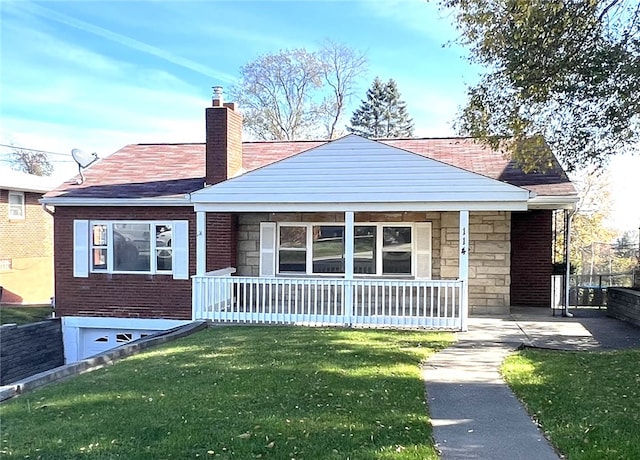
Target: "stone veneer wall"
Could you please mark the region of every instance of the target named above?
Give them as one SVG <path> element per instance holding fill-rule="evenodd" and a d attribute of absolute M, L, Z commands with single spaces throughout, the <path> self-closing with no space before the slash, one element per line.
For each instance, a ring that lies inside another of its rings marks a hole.
<path fill-rule="evenodd" d="M 510 303 L 509 287 L 510 281 L 510 212 L 470 212 L 469 302 L 471 314 L 494 313 L 507 313 Z M 458 275 L 458 262 L 459 212 L 392 212 L 378 213 L 355 213 L 355 222 L 432 222 L 432 279 L 456 279 Z M 240 215 L 238 221 L 238 241 L 237 274 L 243 276 L 259 276 L 259 224 L 264 221 L 285 222 L 344 222 L 344 213 L 253 213 Z"/>
<path fill-rule="evenodd" d="M 470 238 L 469 271 L 469 302 L 470 314 L 505 314 L 509 312 L 510 300 L 510 227 L 511 217 L 509 212 L 501 211 L 470 212 L 469 225 Z M 442 266 L 441 275 L 443 279 L 455 279 L 458 275 L 459 212 L 443 212 L 441 228 L 441 262 Z"/>

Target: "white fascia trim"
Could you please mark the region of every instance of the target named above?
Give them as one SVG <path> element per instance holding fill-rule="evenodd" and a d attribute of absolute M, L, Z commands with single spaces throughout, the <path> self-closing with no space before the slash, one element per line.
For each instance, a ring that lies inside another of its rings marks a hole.
<path fill-rule="evenodd" d="M 32 187 L 16 185 L 15 186 L 11 185 L 11 186 L 7 185 L 7 186 L 0 185 L 0 189 L 11 191 L 27 192 L 32 193 L 39 193 L 43 194 L 48 192 L 52 190 L 52 188 L 38 187 Z"/>
<path fill-rule="evenodd" d="M 186 206 L 191 205 L 190 195 L 186 194 L 182 197 L 160 198 L 68 198 L 61 197 L 43 198 L 39 200 L 41 204 L 57 206 Z"/>
<path fill-rule="evenodd" d="M 566 209 L 570 210 L 575 208 L 579 198 L 577 195 L 561 196 L 542 196 L 538 195 L 530 199 L 528 203 L 528 209 Z"/>
<path fill-rule="evenodd" d="M 64 316 L 61 323 L 66 327 L 92 328 L 109 329 L 133 329 L 156 330 L 166 330 L 193 322 L 188 320 L 151 319 L 131 318 L 105 317 L 86 317 Z"/>
<path fill-rule="evenodd" d="M 366 211 L 370 212 L 401 211 L 459 211 L 463 210 L 476 211 L 526 211 L 528 207 L 527 200 L 521 201 L 496 201 L 474 202 L 411 202 L 377 203 L 368 202 L 364 203 L 357 202 L 343 203 L 222 203 L 194 203 L 194 211 L 199 212 L 342 212 L 353 211 L 362 212 Z"/>

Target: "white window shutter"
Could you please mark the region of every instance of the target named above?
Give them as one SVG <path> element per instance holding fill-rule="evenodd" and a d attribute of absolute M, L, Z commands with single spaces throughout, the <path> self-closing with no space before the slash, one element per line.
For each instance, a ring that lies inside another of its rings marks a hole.
<path fill-rule="evenodd" d="M 416 270 L 416 278 L 421 279 L 431 279 L 432 259 L 432 229 L 431 222 L 427 222 L 423 223 L 415 223 L 415 232 Z"/>
<path fill-rule="evenodd" d="M 73 271 L 74 277 L 80 277 L 87 278 L 89 273 L 89 220 L 74 220 L 73 239 Z"/>
<path fill-rule="evenodd" d="M 173 271 L 173 279 L 189 279 L 189 244 L 188 221 L 172 221 Z"/>
<path fill-rule="evenodd" d="M 259 276 L 266 277 L 275 276 L 276 257 L 276 223 L 272 222 L 260 222 L 260 265 Z"/>

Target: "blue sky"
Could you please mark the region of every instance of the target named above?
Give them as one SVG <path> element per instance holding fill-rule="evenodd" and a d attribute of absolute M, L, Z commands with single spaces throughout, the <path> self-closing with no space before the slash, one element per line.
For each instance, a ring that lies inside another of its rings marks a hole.
<path fill-rule="evenodd" d="M 132 142 L 202 142 L 204 138 L 204 108 L 210 104 L 212 85 L 230 86 L 235 82 L 240 66 L 263 54 L 289 48 L 315 49 L 325 37 L 344 43 L 367 54 L 370 68 L 347 114 L 354 110 L 375 76 L 395 79 L 416 125 L 416 136 L 446 136 L 455 134 L 451 124 L 459 106 L 464 103 L 467 86 L 475 83 L 481 70 L 468 64 L 464 47 L 444 45 L 457 37 L 450 17 L 439 12 L 433 1 L 405 0 L 248 1 L 244 0 L 202 1 L 53 1 L 1 0 L 0 5 L 1 59 L 0 144 L 12 144 L 64 154 L 50 156 L 60 176 L 68 176 L 75 169 L 68 152 L 75 147 L 105 156 Z M 622 171 L 638 165 L 623 162 Z"/>
<path fill-rule="evenodd" d="M 435 6 L 419 1 L 235 1 L 202 2 L 130 1 L 2 2 L 2 88 L 8 88 L 2 99 L 2 142 L 67 153 L 73 146 L 96 151 L 103 156 L 130 142 L 198 142 L 204 140 L 203 109 L 210 103 L 211 85 L 231 86 L 236 80 L 240 66 L 263 54 L 294 47 L 315 49 L 325 37 L 344 43 L 368 55 L 370 67 L 359 91 L 361 98 L 375 76 L 396 79 L 416 124 L 418 135 L 452 135 L 451 121 L 465 94 L 465 83 L 473 83 L 477 76 L 463 57 L 465 49 L 442 46 L 456 36 L 448 18 L 442 18 Z M 359 104 L 355 99 L 348 114 Z"/>

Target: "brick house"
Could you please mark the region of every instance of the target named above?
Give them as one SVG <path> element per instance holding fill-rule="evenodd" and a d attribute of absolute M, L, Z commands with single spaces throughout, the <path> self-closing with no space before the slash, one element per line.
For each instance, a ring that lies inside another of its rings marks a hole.
<path fill-rule="evenodd" d="M 216 98 L 206 112 L 206 142 L 202 144 L 140 144 L 127 146 L 88 169 L 83 185 L 70 181 L 46 195 L 42 202 L 54 210 L 57 314 L 63 318 L 67 359 L 83 358 L 93 351 L 193 319 L 210 319 L 215 321 L 414 326 L 465 329 L 468 314 L 506 313 L 511 305 L 550 307 L 554 210 L 570 210 L 577 200 L 576 191 L 556 161 L 549 172 L 525 174 L 502 155 L 466 138 L 370 140 L 351 135 L 332 141 L 242 142 L 242 118 L 233 105 Z"/>
<path fill-rule="evenodd" d="M 53 189 L 59 182 L 51 179 L 3 168 L 0 172 L 0 285 L 3 291 L 0 300 L 3 304 L 30 304 L 49 303 L 54 292 L 53 271 L 53 217 L 41 207 L 39 200 L 46 192 Z"/>

